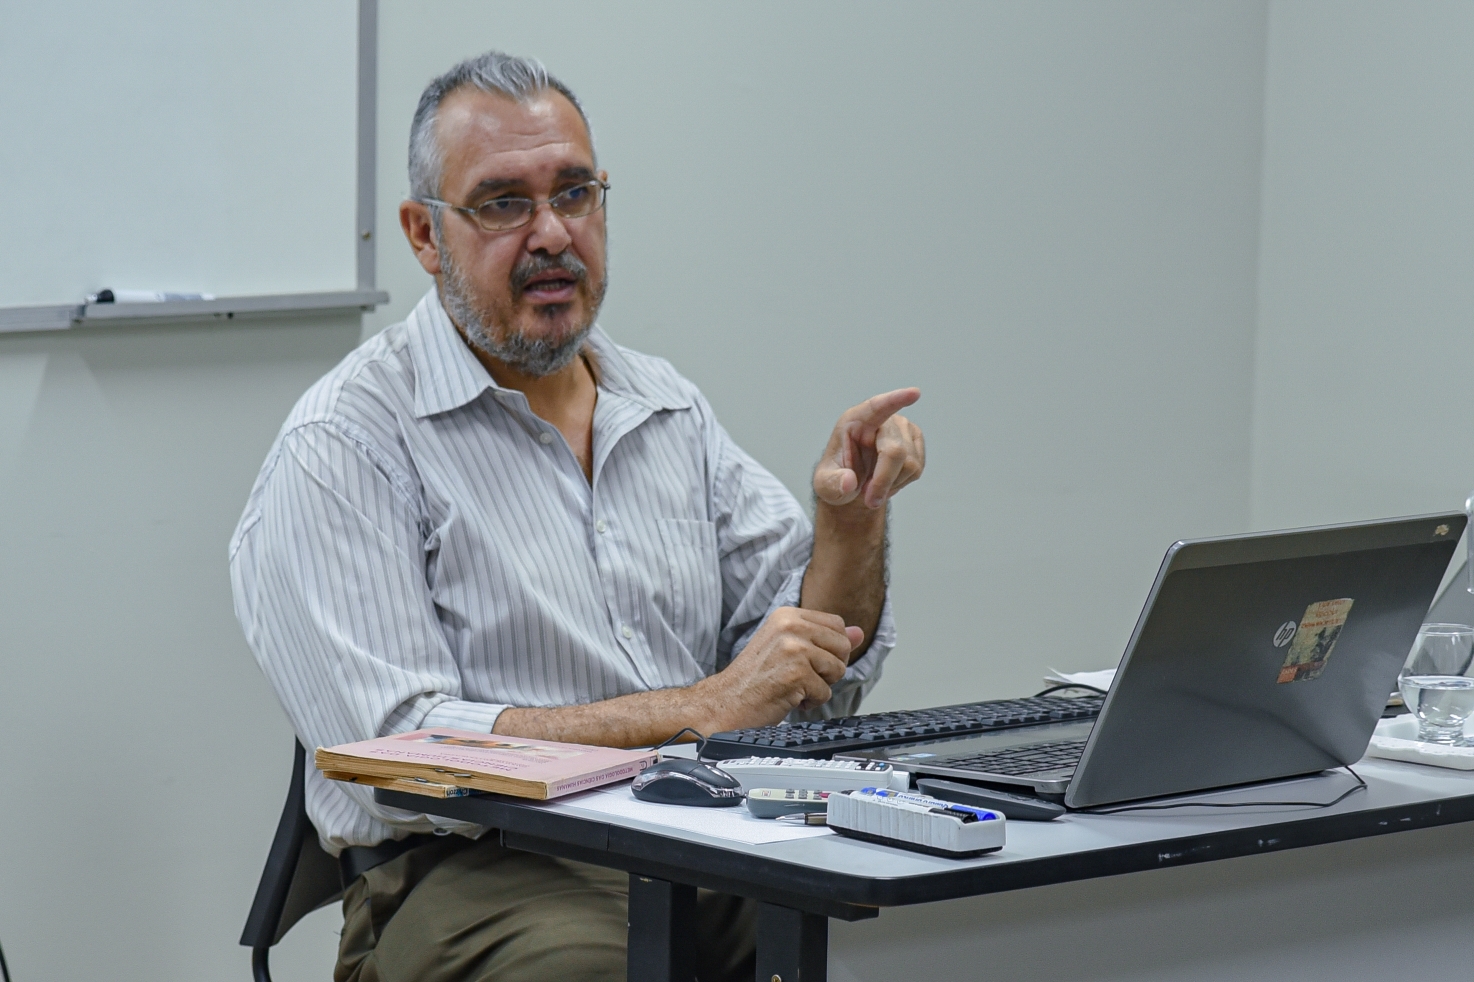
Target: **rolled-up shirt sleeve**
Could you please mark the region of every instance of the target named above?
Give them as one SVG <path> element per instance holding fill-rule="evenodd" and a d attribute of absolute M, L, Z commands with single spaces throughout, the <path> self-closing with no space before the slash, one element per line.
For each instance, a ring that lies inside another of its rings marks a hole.
<path fill-rule="evenodd" d="M 274 468 L 258 486 L 257 521 L 240 532 L 230 560 L 237 615 L 260 666 L 277 692 L 294 728 L 308 746 L 328 746 L 431 726 L 450 726 L 489 733 L 504 706 L 462 700 L 460 673 L 437 619 L 426 578 L 425 537 L 412 501 L 413 485 L 343 425 L 310 422 L 284 435 Z M 341 786 L 371 814 L 404 823 L 406 814 L 376 807 L 367 788 Z"/>
<path fill-rule="evenodd" d="M 723 667 L 743 649 L 761 624 L 776 608 L 800 605 L 802 583 L 813 548 L 812 523 L 787 488 L 736 444 L 703 404 L 709 427 L 708 457 L 711 461 L 712 507 L 717 530 L 723 594 L 723 628 L 718 641 L 718 668 Z M 792 713 L 790 720 L 829 718 L 854 714 L 880 678 L 883 662 L 895 645 L 895 628 L 888 589 L 879 622 L 867 650 L 831 688 L 831 700 L 814 710 Z"/>

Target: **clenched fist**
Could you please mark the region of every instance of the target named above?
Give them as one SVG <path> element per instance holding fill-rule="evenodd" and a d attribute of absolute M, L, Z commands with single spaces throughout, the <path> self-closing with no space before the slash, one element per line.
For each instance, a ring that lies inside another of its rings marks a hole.
<path fill-rule="evenodd" d="M 840 680 L 846 671 L 851 651 L 863 641 L 864 633 L 859 627 L 847 627 L 838 615 L 815 610 L 782 606 L 769 615 L 747 644 L 724 670 L 700 682 L 696 688 L 704 688 L 713 716 L 704 733 L 772 724 L 783 720 L 793 709 L 817 707 L 830 699 L 830 686 Z"/>

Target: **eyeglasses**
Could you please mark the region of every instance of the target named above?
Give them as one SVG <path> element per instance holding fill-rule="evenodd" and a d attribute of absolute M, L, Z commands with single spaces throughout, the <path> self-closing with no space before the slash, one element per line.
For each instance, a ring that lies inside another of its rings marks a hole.
<path fill-rule="evenodd" d="M 600 210 L 604 205 L 609 184 L 596 179 L 569 187 L 547 199 L 508 196 L 493 198 L 474 208 L 454 205 L 438 199 L 428 198 L 414 198 L 419 203 L 451 209 L 469 216 L 484 230 L 490 232 L 508 231 L 530 223 L 540 203 L 547 203 L 555 214 L 568 219 L 586 217 Z"/>

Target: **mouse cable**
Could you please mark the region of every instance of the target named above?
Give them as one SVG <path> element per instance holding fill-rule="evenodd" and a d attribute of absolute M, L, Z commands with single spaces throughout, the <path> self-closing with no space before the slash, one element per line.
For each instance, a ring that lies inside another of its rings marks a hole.
<path fill-rule="evenodd" d="M 10 982 L 10 977 L 4 956 L 3 947 L 0 947 L 0 978 L 3 978 L 3 982 Z"/>
<path fill-rule="evenodd" d="M 691 728 L 685 727 L 678 731 L 662 742 L 651 747 L 649 749 L 658 751 L 676 741 L 685 734 L 690 734 L 695 737 L 698 760 L 703 756 L 704 746 L 707 740 L 706 736 Z"/>
<path fill-rule="evenodd" d="M 1107 690 L 1091 685 L 1080 683 L 1069 683 L 1053 685 L 1035 694 L 1032 698 L 1037 698 L 1049 695 L 1062 690 L 1075 689 L 1081 689 L 1100 694 L 1105 695 Z"/>
<path fill-rule="evenodd" d="M 1366 782 L 1348 765 L 1343 765 L 1344 769 L 1355 779 L 1357 783 L 1329 801 L 1243 801 L 1223 802 L 1183 801 L 1159 804 L 1130 805 L 1081 809 L 1081 813 L 1106 815 L 1124 812 L 1181 808 L 1224 808 L 1290 806 L 1316 808 L 1326 808 L 1336 805 L 1354 793 L 1368 788 Z"/>

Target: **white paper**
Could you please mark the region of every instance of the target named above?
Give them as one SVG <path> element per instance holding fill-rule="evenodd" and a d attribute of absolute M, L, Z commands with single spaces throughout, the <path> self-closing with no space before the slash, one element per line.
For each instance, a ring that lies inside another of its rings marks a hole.
<path fill-rule="evenodd" d="M 1117 670 L 1113 668 L 1104 670 L 1066 673 L 1050 668 L 1049 674 L 1044 677 L 1045 684 L 1075 684 L 1088 685 L 1103 690 L 1109 690 Z"/>
<path fill-rule="evenodd" d="M 701 807 L 661 804 L 642 801 L 634 797 L 627 784 L 558 799 L 559 803 L 617 818 L 634 820 L 684 831 L 752 844 L 800 839 L 835 834 L 824 826 L 805 826 L 796 820 L 760 819 L 753 817 L 745 805 L 725 807 Z"/>

